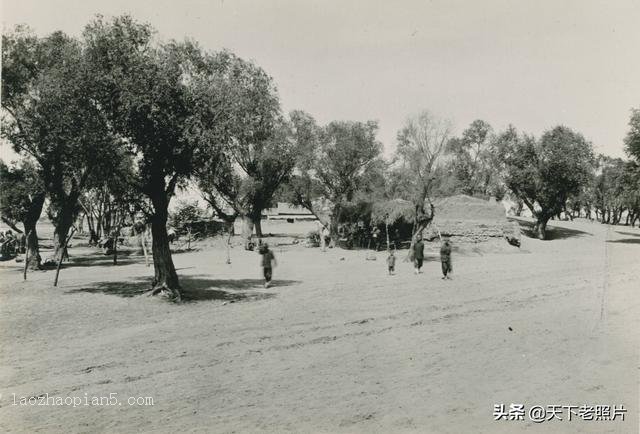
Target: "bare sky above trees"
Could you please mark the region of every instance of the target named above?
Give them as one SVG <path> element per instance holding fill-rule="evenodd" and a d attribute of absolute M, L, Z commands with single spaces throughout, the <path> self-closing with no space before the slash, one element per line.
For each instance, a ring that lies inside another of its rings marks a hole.
<path fill-rule="evenodd" d="M 303 109 L 323 124 L 332 120 L 378 120 L 386 156 L 395 148 L 395 136 L 407 116 L 425 108 L 453 120 L 457 134 L 478 117 L 487 121 L 496 129 L 502 129 L 512 122 L 518 129 L 537 135 L 557 124 L 564 124 L 583 133 L 599 152 L 621 157 L 631 107 L 640 107 L 640 26 L 640 3 L 636 0 L 596 1 L 500 1 L 375 1 L 225 0 L 221 1 L 171 0 L 51 0 L 2 0 L 2 19 L 5 30 L 24 22 L 41 35 L 59 29 L 76 36 L 96 12 L 108 16 L 126 13 L 154 25 L 161 39 L 192 37 L 207 49 L 227 48 L 244 58 L 253 60 L 275 78 L 284 110 Z M 12 157 L 7 145 L 1 145 L 0 154 L 4 160 Z"/>

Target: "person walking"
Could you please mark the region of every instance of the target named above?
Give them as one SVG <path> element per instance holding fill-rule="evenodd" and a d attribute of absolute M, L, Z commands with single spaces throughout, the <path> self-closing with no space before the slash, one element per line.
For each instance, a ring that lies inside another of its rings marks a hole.
<path fill-rule="evenodd" d="M 267 288 L 270 286 L 272 278 L 273 272 L 273 268 L 277 265 L 274 254 L 269 248 L 268 244 L 264 242 L 261 246 L 259 251 L 262 257 L 262 261 L 263 275 L 265 280 L 264 287 Z"/>
<path fill-rule="evenodd" d="M 416 242 L 414 243 L 413 250 L 414 267 L 414 271 L 416 275 L 421 273 L 421 269 L 423 265 L 424 257 L 424 244 L 421 236 L 418 236 Z"/>
<path fill-rule="evenodd" d="M 387 258 L 388 274 L 390 275 L 394 275 L 395 273 L 395 268 L 396 258 L 394 252 L 394 250 L 389 250 L 389 255 Z"/>
<path fill-rule="evenodd" d="M 449 275 L 452 271 L 451 258 L 451 246 L 449 238 L 445 238 L 440 250 L 440 256 L 443 276 L 442 279 L 452 279 Z"/>

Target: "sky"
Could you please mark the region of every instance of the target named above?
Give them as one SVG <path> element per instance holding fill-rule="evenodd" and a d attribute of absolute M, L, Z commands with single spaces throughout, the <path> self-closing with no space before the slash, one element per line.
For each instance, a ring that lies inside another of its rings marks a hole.
<path fill-rule="evenodd" d="M 451 119 L 458 135 L 475 119 L 487 120 L 498 132 L 513 123 L 519 130 L 538 136 L 559 123 L 582 133 L 600 153 L 624 157 L 623 143 L 631 108 L 640 106 L 640 1 L 550 0 L 382 1 L 366 0 L 256 0 L 252 1 L 144 0 L 1 0 L 4 32 L 19 23 L 26 23 L 40 36 L 58 29 L 77 36 L 96 13 L 111 16 L 127 13 L 156 27 L 158 40 L 193 38 L 207 50 L 229 49 L 241 57 L 255 61 L 273 77 L 285 112 L 298 108 L 312 114 L 321 125 L 334 120 L 379 121 L 379 136 L 388 157 L 394 150 L 396 134 L 408 116 L 426 109 L 440 117 Z M 3 144 L 0 155 L 4 159 L 11 158 L 11 151 Z"/>

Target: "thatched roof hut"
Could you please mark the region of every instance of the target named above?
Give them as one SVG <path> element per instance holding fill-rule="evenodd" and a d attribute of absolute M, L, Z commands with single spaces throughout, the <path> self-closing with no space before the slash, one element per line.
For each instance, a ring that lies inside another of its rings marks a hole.
<path fill-rule="evenodd" d="M 375 202 L 372 207 L 371 223 L 376 224 L 384 224 L 391 225 L 398 223 L 413 224 L 415 219 L 415 212 L 414 205 L 409 201 L 401 199 L 395 199 L 379 202 Z"/>

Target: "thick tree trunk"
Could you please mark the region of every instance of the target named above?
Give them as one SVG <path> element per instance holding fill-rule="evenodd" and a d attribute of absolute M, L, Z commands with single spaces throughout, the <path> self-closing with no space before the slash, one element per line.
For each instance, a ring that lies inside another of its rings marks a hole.
<path fill-rule="evenodd" d="M 248 216 L 241 216 L 242 226 L 242 234 L 241 234 L 243 241 L 244 247 L 247 251 L 251 248 L 250 245 L 252 241 L 252 238 L 255 224 L 253 219 Z"/>
<path fill-rule="evenodd" d="M 390 241 L 389 230 L 389 226 L 387 222 L 385 222 L 386 241 L 387 247 L 387 251 L 390 251 Z"/>
<path fill-rule="evenodd" d="M 545 240 L 547 236 L 547 230 L 546 232 L 547 224 L 549 219 L 545 217 L 539 217 L 536 223 L 535 227 L 535 231 L 538 239 L 543 240 Z"/>
<path fill-rule="evenodd" d="M 432 221 L 435 215 L 435 209 L 432 203 L 429 200 L 429 213 L 426 213 L 424 206 L 419 204 L 415 205 L 415 222 L 413 226 L 411 242 L 409 247 L 409 251 L 406 259 L 408 260 L 413 251 L 413 248 L 418 238 L 422 238 L 424 230 L 427 228 Z"/>
<path fill-rule="evenodd" d="M 74 220 L 74 215 L 75 201 L 74 199 L 73 203 L 65 204 L 60 210 L 56 217 L 54 235 L 54 252 L 52 258 L 57 264 L 62 259 L 65 254 L 66 247 L 65 245 L 69 231 L 73 224 Z"/>
<path fill-rule="evenodd" d="M 227 258 L 226 262 L 227 264 L 231 264 L 230 253 L 231 244 L 231 240 L 233 235 L 234 225 L 233 221 L 231 222 L 227 222 L 227 230 L 228 234 L 227 235 L 226 248 Z"/>
<path fill-rule="evenodd" d="M 36 270 L 40 269 L 41 265 L 41 259 L 39 251 L 39 246 L 37 233 L 36 228 L 36 221 L 29 221 L 24 223 L 24 227 L 26 235 L 26 253 L 28 260 L 27 268 L 31 270 Z"/>
<path fill-rule="evenodd" d="M 27 268 L 33 270 L 41 269 L 41 257 L 39 251 L 39 246 L 36 225 L 41 215 L 45 199 L 45 193 L 41 193 L 33 196 L 27 215 L 23 223 L 26 236 L 26 248 L 28 261 Z"/>
<path fill-rule="evenodd" d="M 253 218 L 253 222 L 255 230 L 256 235 L 258 238 L 262 238 L 263 236 L 261 225 L 261 215 L 259 214 L 258 216 Z"/>
<path fill-rule="evenodd" d="M 336 247 L 340 238 L 339 229 L 340 231 L 340 222 L 342 219 L 342 204 L 336 201 L 331 212 L 328 217 L 329 219 L 328 226 L 329 224 L 329 234 L 330 238 L 329 245 L 330 248 Z"/>
<path fill-rule="evenodd" d="M 153 288 L 149 291 L 151 295 L 162 294 L 177 302 L 181 301 L 181 290 L 178 277 L 172 260 L 166 224 L 168 216 L 168 200 L 161 198 L 153 198 L 155 212 L 151 219 L 152 245 L 152 251 L 154 267 L 154 275 Z"/>

